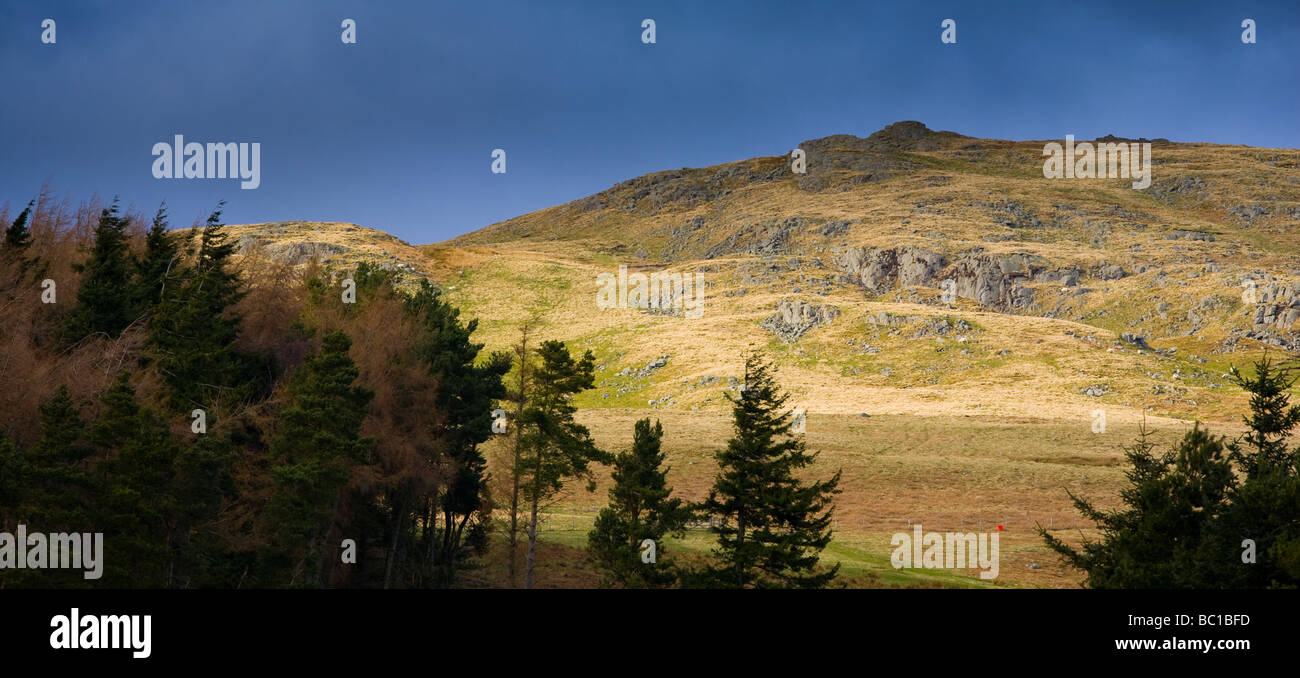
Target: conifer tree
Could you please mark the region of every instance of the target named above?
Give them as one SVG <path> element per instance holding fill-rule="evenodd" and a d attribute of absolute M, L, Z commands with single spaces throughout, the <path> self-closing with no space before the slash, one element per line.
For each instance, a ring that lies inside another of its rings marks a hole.
<path fill-rule="evenodd" d="M 179 258 L 179 246 L 168 232 L 166 210 L 164 205 L 159 207 L 150 229 L 146 234 L 144 256 L 135 262 L 135 280 L 134 293 L 137 312 L 141 313 L 151 310 L 161 302 L 168 283 L 168 276 L 180 273 L 173 270 Z"/>
<path fill-rule="evenodd" d="M 22 252 L 28 247 L 31 241 L 30 230 L 27 224 L 31 213 L 35 205 L 34 199 L 28 205 L 11 225 L 6 229 L 3 246 L 3 251 L 7 256 L 14 257 L 21 256 Z"/>
<path fill-rule="evenodd" d="M 442 587 L 451 586 L 457 570 L 473 553 L 467 546 L 467 537 L 483 538 L 485 526 L 479 513 L 485 492 L 486 460 L 478 447 L 492 435 L 492 404 L 506 393 L 501 377 L 510 369 L 510 357 L 503 353 L 494 354 L 480 364 L 476 364 L 483 345 L 471 342 L 470 337 L 477 327 L 477 319 L 464 324 L 459 321 L 459 310 L 447 303 L 428 281 L 421 281 L 421 286 L 408 305 L 422 317 L 426 340 L 420 352 L 437 384 L 437 405 L 441 416 L 436 420 L 435 431 L 450 462 L 450 481 L 438 500 L 437 510 L 442 514 L 429 546 L 435 585 Z"/>
<path fill-rule="evenodd" d="M 1217 566 L 1212 573 L 1218 588 L 1300 587 L 1300 563 L 1294 560 L 1300 553 L 1300 474 L 1297 469 L 1300 447 L 1288 450 L 1287 443 L 1300 421 L 1300 406 L 1290 405 L 1289 391 L 1296 383 L 1295 366 L 1277 365 L 1266 354 L 1254 364 L 1253 376 L 1247 377 L 1233 367 L 1231 372 L 1234 382 L 1250 395 L 1251 412 L 1244 419 L 1246 434 L 1226 444 L 1230 458 L 1236 462 L 1244 478 L 1231 491 L 1231 506 L 1215 532 L 1215 552 L 1209 562 Z M 1246 544 L 1253 544 L 1255 563 L 1242 563 Z"/>
<path fill-rule="evenodd" d="M 1300 422 L 1300 405 L 1290 405 L 1288 391 L 1297 383 L 1292 374 L 1295 368 L 1279 367 L 1266 355 L 1254 364 L 1254 376 L 1246 377 L 1235 367 L 1230 368 L 1232 382 L 1250 394 L 1250 414 L 1242 418 L 1248 430 L 1242 438 L 1228 443 L 1229 455 L 1249 477 L 1276 471 L 1290 475 L 1295 475 L 1297 460 L 1300 456 L 1300 449 L 1288 450 L 1287 439 Z"/>
<path fill-rule="evenodd" d="M 336 521 L 353 468 L 369 461 L 374 442 L 360 433 L 372 392 L 354 383 L 360 373 L 348 353 L 352 340 L 344 333 L 338 330 L 325 336 L 319 350 L 294 373 L 289 389 L 288 402 L 279 414 L 278 429 L 271 446 L 275 492 L 267 511 L 276 537 L 279 564 L 288 570 L 288 585 L 315 587 L 328 581 L 328 571 L 335 551 L 324 543 Z"/>
<path fill-rule="evenodd" d="M 1124 508 L 1106 511 L 1097 509 L 1092 503 L 1071 493 L 1071 500 L 1083 516 L 1095 522 L 1102 534 L 1100 541 L 1087 541 L 1077 550 L 1039 527 L 1040 536 L 1070 565 L 1086 573 L 1085 585 L 1094 588 L 1195 588 L 1208 586 L 1203 572 L 1214 551 L 1209 536 L 1226 507 L 1235 480 L 1222 437 L 1213 436 L 1197 424 L 1170 452 L 1155 454 L 1149 431 L 1143 426 L 1135 443 L 1124 450 L 1131 467 L 1126 475 L 1130 485 L 1120 492 Z"/>
<path fill-rule="evenodd" d="M 130 221 L 119 216 L 116 199 L 111 207 L 103 210 L 94 233 L 94 241 L 89 259 L 74 268 L 85 274 L 77 293 L 77 302 L 66 320 L 64 335 L 66 341 L 74 343 L 91 334 L 101 333 L 115 339 L 135 318 L 135 306 L 129 296 L 131 278 L 130 255 L 125 230 Z"/>
<path fill-rule="evenodd" d="M 514 367 L 507 390 L 506 399 L 513 408 L 514 429 L 510 455 L 510 477 L 509 524 L 507 534 L 507 545 L 509 552 L 508 569 L 511 588 L 518 587 L 518 542 L 521 499 L 521 479 L 524 444 L 522 421 L 523 413 L 530 400 L 530 393 L 535 359 L 534 352 L 530 347 L 529 339 L 536 321 L 534 317 L 524 321 L 520 328 L 520 338 L 511 350 Z"/>
<path fill-rule="evenodd" d="M 587 428 L 572 419 L 577 408 L 571 402 L 575 394 L 594 387 L 595 358 L 589 350 L 580 361 L 574 361 L 563 341 L 544 341 L 537 351 L 540 363 L 534 373 L 531 388 L 531 401 L 522 414 L 519 423 L 527 432 L 521 435 L 523 454 L 520 464 L 521 491 L 529 505 L 528 546 L 525 568 L 525 588 L 531 588 L 534 578 L 539 507 L 559 491 L 567 480 L 574 478 L 587 479 L 587 491 L 594 491 L 595 486 L 590 466 L 591 462 L 608 463 L 611 456 L 597 448 Z"/>
<path fill-rule="evenodd" d="M 7 432 L 0 428 L 0 530 L 10 531 L 22 517 L 22 505 L 26 498 L 29 485 L 29 471 L 23 451 L 14 444 Z M 3 582 L 3 571 L 0 571 L 0 582 Z"/>
<path fill-rule="evenodd" d="M 202 230 L 193 264 L 185 271 L 183 280 L 170 285 L 155 313 L 150 329 L 150 340 L 166 384 L 172 409 L 187 413 L 193 408 L 212 408 L 223 399 L 239 400 L 251 397 L 259 391 L 264 381 L 254 361 L 237 350 L 235 343 L 239 333 L 240 319 L 231 307 L 244 296 L 236 273 L 229 269 L 234 249 L 221 223 L 222 202 L 218 204 Z"/>
<path fill-rule="evenodd" d="M 803 483 L 794 473 L 813 464 L 819 455 L 807 453 L 802 439 L 791 437 L 791 413 L 781 410 L 789 397 L 781 393 L 771 374 L 771 365 L 756 353 L 746 356 L 742 389 L 732 400 L 735 435 L 716 456 L 720 468 L 708 497 L 700 507 L 702 512 L 722 518 L 722 526 L 714 528 L 720 543 L 713 553 L 715 561 L 704 574 L 704 582 L 711 586 L 727 588 L 819 588 L 827 586 L 838 573 L 839 563 L 826 570 L 818 567 L 819 554 L 831 541 L 832 498 L 839 490 L 840 471 L 828 480 Z"/>
<path fill-rule="evenodd" d="M 1300 481 L 1295 470 L 1298 451 L 1286 448 L 1286 441 L 1300 419 L 1300 411 L 1289 404 L 1288 390 L 1294 383 L 1287 368 L 1276 367 L 1266 356 L 1256 363 L 1251 378 L 1233 370 L 1234 381 L 1251 395 L 1251 413 L 1244 418 L 1248 432 L 1231 442 L 1211 435 L 1197 425 L 1169 453 L 1155 455 L 1145 427 L 1134 446 L 1127 448 L 1129 487 L 1121 492 L 1124 508 L 1102 512 L 1087 501 L 1070 494 L 1077 509 L 1100 528 L 1103 538 L 1074 549 L 1039 527 L 1048 546 L 1059 553 L 1067 564 L 1085 573 L 1087 586 L 1098 588 L 1236 588 L 1295 587 L 1300 580 Z"/>
<path fill-rule="evenodd" d="M 90 440 L 101 452 L 102 460 L 97 468 L 102 484 L 102 518 L 105 542 L 112 545 L 113 557 L 106 559 L 103 585 L 159 588 L 168 585 L 171 575 L 173 541 L 180 519 L 174 482 L 176 461 L 180 452 L 164 420 L 150 409 L 138 403 L 127 371 L 120 371 L 113 385 L 102 395 L 104 410 L 90 430 Z"/>
<path fill-rule="evenodd" d="M 690 513 L 681 500 L 671 497 L 672 488 L 667 485 L 667 468 L 661 467 L 666 456 L 659 450 L 664 430 L 658 421 L 652 428 L 648 418 L 636 421 L 632 449 L 615 457 L 612 478 L 615 485 L 609 490 L 610 504 L 600 512 L 588 537 L 588 549 L 594 561 L 604 572 L 608 581 L 629 588 L 661 587 L 671 585 L 676 579 L 673 563 L 665 555 L 663 537 L 667 534 L 682 535 Z M 647 538 L 653 542 L 654 560 L 648 563 L 642 545 Z"/>
<path fill-rule="evenodd" d="M 41 436 L 29 454 L 30 475 L 27 482 L 30 495 L 39 498 L 29 513 L 32 520 L 53 529 L 80 531 L 93 522 L 91 499 L 96 492 L 91 465 L 93 450 L 85 438 L 85 427 L 80 417 L 80 409 L 72 400 L 66 385 L 61 385 L 52 396 L 40 405 Z"/>

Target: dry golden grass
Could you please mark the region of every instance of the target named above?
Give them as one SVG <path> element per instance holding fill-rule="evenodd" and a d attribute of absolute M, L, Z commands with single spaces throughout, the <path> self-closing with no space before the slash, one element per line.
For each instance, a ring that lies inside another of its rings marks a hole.
<path fill-rule="evenodd" d="M 301 223 L 271 241 L 309 240 L 347 247 L 332 264 L 342 270 L 362 259 L 398 258 L 439 282 L 466 317 L 479 319 L 477 338 L 493 351 L 513 344 L 521 323 L 534 318 L 540 338 L 558 338 L 598 356 L 597 390 L 580 396 L 581 418 L 606 450 L 627 447 L 636 418 L 662 418 L 674 486 L 687 499 L 703 498 L 714 472 L 712 455 L 731 436 L 726 378 L 738 376 L 744 350 L 763 348 L 777 361 L 781 385 L 808 411 L 807 442 L 823 453 L 814 474 L 844 470 L 835 553 L 854 560 L 849 580 L 862 585 L 896 585 L 900 579 L 888 569 L 889 535 L 916 521 L 933 530 L 1003 528 L 1001 584 L 1073 587 L 1080 580 L 1045 550 L 1032 528 L 1078 526 L 1067 489 L 1112 506 L 1123 483 L 1122 450 L 1144 420 L 1168 444 L 1199 419 L 1218 434 L 1236 434 L 1247 399 L 1223 376 L 1230 366 L 1246 366 L 1261 353 L 1259 343 L 1243 340 L 1235 353 L 1214 352 L 1253 310 L 1241 302 L 1237 276 L 1269 274 L 1282 282 L 1300 279 L 1300 227 L 1278 210 L 1247 225 L 1227 213 L 1232 206 L 1267 200 L 1300 208 L 1299 151 L 1198 144 L 1156 144 L 1154 181 L 1192 174 L 1206 181 L 1207 200 L 1179 194 L 1168 204 L 1149 191 L 1133 191 L 1126 180 L 1046 180 L 1040 175 L 1042 143 L 960 139 L 934 151 L 905 155 L 924 168 L 843 190 L 805 191 L 791 178 L 736 186 L 723 198 L 696 205 L 579 208 L 576 203 L 540 210 L 445 243 L 414 248 L 372 230 Z M 934 303 L 936 289 L 896 290 L 878 297 L 839 281 L 821 294 L 812 293 L 814 282 L 839 275 L 831 260 L 846 247 L 914 244 L 946 252 L 1027 253 L 1086 270 L 1103 263 L 1120 264 L 1132 275 L 1108 282 L 1084 275 L 1082 296 L 1047 283 L 1033 283 L 1041 315 L 999 313 L 962 299 L 951 307 Z M 702 319 L 596 307 L 596 275 L 616 272 L 618 264 L 702 273 L 708 284 Z M 704 243 L 693 242 L 664 258 L 674 229 L 702 216 L 712 225 L 711 244 L 756 223 L 797 215 L 812 222 L 840 219 L 854 222 L 845 234 L 827 237 L 808 227 L 795 233 L 778 256 L 731 254 L 703 260 Z M 567 492 L 551 510 L 562 528 L 549 533 L 543 581 L 559 586 L 592 584 L 594 575 L 573 560 L 596 508 L 605 504 L 606 477 L 597 493 Z M 836 306 L 839 317 L 788 345 L 758 326 L 783 298 Z M 1041 227 L 1012 229 L 995 223 L 983 205 L 1009 198 L 1038 215 Z M 924 321 L 940 317 L 966 320 L 976 329 L 940 337 L 912 337 Z M 1201 330 L 1190 335 L 1183 317 L 1195 302 L 1212 297 L 1222 299 Z M 1124 330 L 1145 335 L 1156 349 L 1177 348 L 1171 358 L 1116 341 Z M 666 353 L 669 363 L 646 378 L 616 376 Z M 1212 232 L 1215 242 L 1165 239 L 1173 231 Z M 759 158 L 744 165 L 766 170 L 783 164 L 782 158 Z M 1106 433 L 1092 433 L 1093 411 L 1105 410 Z M 236 236 L 267 233 L 266 224 L 234 228 Z M 903 320 L 884 328 L 872 320 L 881 311 Z M 975 141 L 984 148 L 976 163 L 961 148 Z M 496 563 L 485 572 L 483 584 L 502 582 Z M 1095 383 L 1111 389 L 1099 398 L 1081 392 Z M 700 553 L 708 544 L 694 537 L 685 550 Z M 1172 305 L 1162 318 L 1154 308 L 1162 302 Z"/>

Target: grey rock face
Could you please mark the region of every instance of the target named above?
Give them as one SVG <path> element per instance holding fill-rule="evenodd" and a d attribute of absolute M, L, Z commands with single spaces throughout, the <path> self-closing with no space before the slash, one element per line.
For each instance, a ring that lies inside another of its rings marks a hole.
<path fill-rule="evenodd" d="M 1058 281 L 1067 286 L 1077 285 L 1081 272 L 1073 268 L 1049 270 L 1045 259 L 1031 254 L 990 255 L 984 254 L 967 256 L 948 267 L 946 258 L 941 254 L 917 246 L 901 246 L 896 248 L 850 248 L 837 257 L 835 264 L 868 290 L 880 294 L 894 288 L 921 285 L 936 286 L 949 278 L 954 282 L 956 296 L 974 300 L 983 305 L 1013 309 L 1028 309 L 1035 302 L 1035 291 L 1023 284 L 1032 281 Z"/>
<path fill-rule="evenodd" d="M 1010 255 L 979 255 L 967 257 L 957 262 L 948 274 L 955 282 L 957 296 L 974 300 L 983 305 L 1016 309 L 1028 309 L 1036 299 L 1034 290 L 1024 285 L 1046 269 L 1047 261 L 1034 255 L 1014 254 Z"/>
<path fill-rule="evenodd" d="M 305 262 L 315 258 L 326 260 L 329 256 L 346 252 L 347 248 L 329 243 L 308 241 L 295 242 L 269 248 L 268 253 L 275 260 L 296 264 Z"/>
<path fill-rule="evenodd" d="M 1257 302 L 1251 316 L 1251 327 L 1245 331 L 1244 336 L 1291 350 L 1300 349 L 1300 306 L 1300 283 L 1285 284 L 1278 282 L 1271 282 L 1257 286 Z"/>
<path fill-rule="evenodd" d="M 897 286 L 924 285 L 947 264 L 943 255 L 919 247 L 901 246 L 897 248 L 873 248 L 869 249 L 851 248 L 842 253 L 835 261 L 836 265 L 848 273 L 858 282 L 872 291 L 880 293 Z"/>

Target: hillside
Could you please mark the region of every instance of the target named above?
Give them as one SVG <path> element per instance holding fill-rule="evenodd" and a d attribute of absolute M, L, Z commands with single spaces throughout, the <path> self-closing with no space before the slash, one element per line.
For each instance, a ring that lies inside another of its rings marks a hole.
<path fill-rule="evenodd" d="M 834 553 L 859 584 L 919 583 L 888 568 L 889 535 L 917 521 L 934 530 L 1004 525 L 1001 584 L 1073 585 L 1078 579 L 1046 554 L 1032 528 L 1075 526 L 1066 488 L 1111 505 L 1122 482 L 1121 452 L 1143 420 L 1167 441 L 1199 419 L 1221 434 L 1236 431 L 1247 401 L 1224 374 L 1268 350 L 1290 356 L 1300 350 L 1300 150 L 1152 141 L 1152 184 L 1134 191 L 1128 179 L 1044 179 L 1043 142 L 978 139 L 902 121 L 864 138 L 841 134 L 805 142 L 807 174 L 793 174 L 787 154 L 635 177 L 585 199 L 533 212 L 442 243 L 413 247 L 380 232 L 348 224 L 265 224 L 231 227 L 246 249 L 297 262 L 317 257 L 341 273 L 363 260 L 439 283 L 467 316 L 479 318 L 478 340 L 497 350 L 512 344 L 522 321 L 536 319 L 540 336 L 560 338 L 598 355 L 598 388 L 580 400 L 584 420 L 609 449 L 627 445 L 635 418 L 660 416 L 677 491 L 698 500 L 711 481 L 712 455 L 730 434 L 728 401 L 746 347 L 766 348 L 778 361 L 780 382 L 808 412 L 808 446 L 825 451 L 818 466 L 846 470 Z M 618 273 L 620 264 L 631 270 L 703 274 L 703 314 L 597 307 L 598 275 Z M 555 544 L 577 546 L 604 494 L 571 493 L 556 509 Z M 1099 411 L 1104 411 L 1105 432 L 1093 432 Z"/>

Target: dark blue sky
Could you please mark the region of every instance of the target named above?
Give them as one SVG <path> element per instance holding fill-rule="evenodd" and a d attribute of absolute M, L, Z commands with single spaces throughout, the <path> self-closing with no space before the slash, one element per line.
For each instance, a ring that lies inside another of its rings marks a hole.
<path fill-rule="evenodd" d="M 1091 138 L 1105 133 L 1300 149 L 1300 2 L 1118 2 L 1109 4 L 1041 2 L 773 2 L 702 0 L 667 2 L 446 0 L 413 2 L 254 1 L 220 2 L 5 2 L 0 6 L 0 201 L 21 206 L 48 180 L 59 194 L 77 199 L 120 194 L 125 202 L 148 213 L 165 198 L 178 225 L 187 225 L 225 197 L 229 223 L 294 219 L 347 221 L 382 229 L 415 243 L 439 241 L 513 216 L 582 197 L 646 172 L 785 153 L 801 141 L 836 133 L 867 134 L 903 118 L 974 136 L 1019 139 Z M 153 144 L 181 133 L 191 142 L 261 142 L 261 188 L 241 191 L 233 180 L 157 180 L 151 175 Z M 1246 16 L 1258 22 L 1258 44 L 1242 45 L 1240 23 Z M 347 17 L 358 22 L 358 44 L 342 45 L 340 22 Z M 489 173 L 493 148 L 508 151 L 507 175 Z M 958 44 L 940 44 L 940 21 L 956 19 Z M 40 44 L 41 20 L 57 21 L 57 45 Z M 641 20 L 657 21 L 657 45 L 641 44 Z"/>

